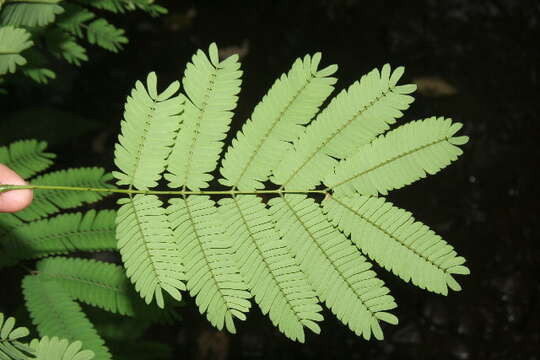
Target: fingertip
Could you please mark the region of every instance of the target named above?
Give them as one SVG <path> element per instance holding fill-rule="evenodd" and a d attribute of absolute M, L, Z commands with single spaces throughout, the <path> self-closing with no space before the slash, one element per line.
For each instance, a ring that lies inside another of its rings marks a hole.
<path fill-rule="evenodd" d="M 14 190 L 5 192 L 0 194 L 0 212 L 14 212 L 22 210 L 28 206 L 29 206 L 33 198 L 33 192 L 29 189 L 24 189 L 20 190 Z M 28 184 L 20 176 L 3 164 L 0 164 L 0 184 L 23 185 Z"/>

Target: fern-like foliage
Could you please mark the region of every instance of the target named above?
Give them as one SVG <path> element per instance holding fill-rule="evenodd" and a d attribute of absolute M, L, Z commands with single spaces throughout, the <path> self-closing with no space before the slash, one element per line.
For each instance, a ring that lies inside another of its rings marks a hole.
<path fill-rule="evenodd" d="M 4 146 L 0 147 L 0 162 L 8 167 L 25 179 L 27 179 L 42 171 L 47 169 L 52 164 L 55 157 L 54 154 L 45 152 L 46 143 L 35 140 L 24 140 L 11 143 L 9 146 Z"/>
<path fill-rule="evenodd" d="M 469 270 L 464 265 L 465 259 L 456 255 L 452 247 L 426 226 L 420 222 L 415 222 L 411 213 L 393 206 L 382 198 L 362 196 L 357 194 L 350 197 L 333 196 L 323 201 L 324 209 L 334 224 L 347 235 L 351 236 L 352 241 L 365 253 L 382 266 L 399 276 L 404 280 L 431 291 L 446 295 L 449 288 L 456 291 L 462 290 L 452 274 L 469 274 Z"/>
<path fill-rule="evenodd" d="M 4 314 L 0 312 L 0 358 L 4 359 L 25 360 L 29 358 L 33 352 L 29 346 L 21 341 L 23 337 L 29 336 L 29 330 L 24 327 L 15 327 L 16 320 L 12 317 L 5 318 Z"/>
<path fill-rule="evenodd" d="M 34 199 L 30 207 L 15 214 L 0 214 L 0 267 L 11 266 L 22 260 L 38 258 L 58 254 L 65 254 L 77 251 L 110 251 L 116 249 L 115 226 L 116 211 L 109 210 L 80 212 L 54 216 L 61 210 L 74 208 L 100 200 L 107 193 L 93 192 L 75 192 L 71 191 L 57 192 L 45 189 L 34 190 Z M 0 148 L 0 161 L 27 180 L 36 183 L 62 182 L 84 187 L 100 187 L 105 188 L 110 186 L 107 182 L 111 175 L 105 174 L 103 169 L 93 168 L 70 169 L 51 172 L 35 177 L 38 173 L 42 172 L 52 165 L 55 155 L 46 151 L 46 143 L 33 140 L 24 140 L 15 142 Z"/>
<path fill-rule="evenodd" d="M 289 150 L 284 159 L 274 170 L 273 182 L 287 189 L 310 189 L 318 185 L 324 176 L 329 173 L 336 164 L 336 159 L 343 159 L 352 154 L 356 148 L 373 140 L 375 136 L 383 132 L 402 115 L 401 110 L 405 110 L 414 99 L 408 94 L 415 90 L 415 85 L 408 85 L 396 86 L 397 82 L 403 73 L 403 68 L 398 68 L 392 72 L 389 65 L 384 65 L 381 71 L 375 69 L 366 75 L 336 96 L 331 102 L 317 117 L 314 121 L 294 142 L 294 147 Z"/>
<path fill-rule="evenodd" d="M 167 163 L 167 173 L 165 177 L 169 182 L 170 188 L 181 187 L 195 190 L 207 187 L 212 176 L 207 173 L 212 171 L 216 166 L 231 119 L 233 115 L 231 111 L 236 107 L 237 95 L 240 90 L 240 77 L 242 73 L 239 69 L 238 56 L 234 55 L 222 62 L 219 61 L 217 48 L 215 44 L 209 48 L 209 59 L 200 49 L 193 57 L 191 62 L 187 65 L 182 82 L 187 96 L 182 115 L 182 123 L 173 149 Z M 174 134 L 169 131 L 169 136 Z"/>
<path fill-rule="evenodd" d="M 50 338 L 46 336 L 40 339 L 32 339 L 30 344 L 23 342 L 22 338 L 28 336 L 29 330 L 24 327 L 15 327 L 16 320 L 12 317 L 6 318 L 3 313 L 0 313 L 0 358 L 3 360 L 29 360 L 33 359 L 40 360 L 89 360 L 94 359 L 94 353 L 89 350 L 81 350 L 82 344 L 79 340 L 71 343 L 65 339 L 60 339 L 56 337 Z"/>
<path fill-rule="evenodd" d="M 191 295 L 196 297 L 196 301 L 201 313 L 206 311 L 208 320 L 220 330 L 225 325 L 230 332 L 235 333 L 233 317 L 243 320 L 246 318 L 245 313 L 250 309 L 249 294 L 236 265 L 231 259 L 232 253 L 229 242 L 223 235 L 218 218 L 214 202 L 207 197 L 192 197 L 170 200 L 170 205 L 167 209 L 169 223 L 174 232 L 174 237 L 177 241 L 180 257 L 186 267 L 187 285 Z"/>
<path fill-rule="evenodd" d="M 234 241 L 232 248 L 235 259 L 241 274 L 250 286 L 252 294 L 264 314 L 268 314 L 274 325 L 290 338 L 304 342 L 303 325 L 315 332 L 319 333 L 320 329 L 316 322 L 323 319 L 319 313 L 322 309 L 319 305 L 316 297 L 305 275 L 301 270 L 290 253 L 286 242 L 280 237 L 275 228 L 268 210 L 257 196 L 245 196 L 221 199 L 219 209 L 222 223 L 225 228 L 224 234 Z"/>
<path fill-rule="evenodd" d="M 129 11 L 140 10 L 147 12 L 153 17 L 168 12 L 163 7 L 154 4 L 152 0 L 83 0 L 75 3 L 58 0 L 3 0 L 0 5 L 0 77 L 5 74 L 15 72 L 18 66 L 22 69 L 21 73 L 39 83 L 46 83 L 57 76 L 54 71 L 48 68 L 47 56 L 51 54 L 74 65 L 79 66 L 88 59 L 83 41 L 112 52 L 119 52 L 128 41 L 124 30 L 116 27 L 100 15 L 105 11 L 116 13 L 124 13 Z M 47 45 L 44 47 L 32 47 L 34 42 Z M 97 14 L 94 9 L 99 9 Z"/>
<path fill-rule="evenodd" d="M 303 195 L 288 195 L 270 200 L 270 209 L 277 228 L 303 270 L 307 274 L 319 297 L 344 324 L 348 325 L 351 330 L 369 340 L 372 333 L 378 339 L 382 339 L 383 335 L 379 323 L 379 319 L 392 324 L 397 324 L 397 317 L 385 311 L 395 308 L 396 304 L 382 280 L 378 279 L 371 266 L 343 234 L 336 230 L 324 215 L 317 203 Z"/>
<path fill-rule="evenodd" d="M 62 0 L 28 0 L 23 2 L 11 0 L 6 0 L 0 12 L 0 24 L 32 27 L 37 26 L 44 26 L 53 22 L 57 15 L 61 14 L 64 10 L 59 4 Z"/>
<path fill-rule="evenodd" d="M 26 305 L 34 322 L 37 326 L 40 335 L 45 336 L 55 336 L 72 341 L 80 340 L 86 349 L 93 351 L 97 359 L 112 359 L 111 355 L 104 343 L 78 304 L 70 297 L 68 292 L 63 288 L 62 284 L 44 275 L 39 274 L 37 275 L 27 275 L 23 280 L 23 292 L 25 299 Z"/>
<path fill-rule="evenodd" d="M 316 54 L 312 57 L 308 55 L 303 59 L 298 59 L 287 74 L 283 74 L 274 84 L 268 93 L 256 107 L 250 119 L 245 124 L 225 154 L 220 172 L 223 178 L 219 180 L 223 185 L 235 187 L 242 190 L 260 189 L 264 187 L 263 182 L 267 180 L 271 171 L 282 159 L 289 146 L 289 142 L 295 140 L 304 130 L 303 125 L 307 124 L 318 111 L 321 105 L 331 92 L 336 79 L 330 76 L 338 69 L 335 64 L 320 70 L 318 68 L 321 58 L 321 54 Z"/>
<path fill-rule="evenodd" d="M 0 74 L 10 73 L 14 73 L 17 66 L 25 65 L 28 61 L 20 53 L 33 45 L 33 43 L 30 39 L 31 36 L 29 32 L 23 29 L 12 27 L 14 26 L 6 26 L 4 27 L 0 27 Z"/>
<path fill-rule="evenodd" d="M 236 56 L 220 61 L 216 45 L 211 44 L 207 55 L 199 49 L 187 66 L 182 81 L 184 92 L 176 95 L 179 85 L 176 81 L 159 95 L 155 73 L 149 75 L 145 86 L 138 81 L 127 103 L 114 159 L 120 170 L 113 173 L 119 185 L 127 185 L 128 197 L 120 199 L 117 238 L 128 275 L 143 298 L 148 301 L 155 297 L 161 307 L 161 289 L 177 298 L 184 285 L 213 325 L 235 332 L 234 318 L 245 320 L 251 296 L 276 327 L 291 339 L 303 342 L 305 327 L 318 334 L 321 319 L 319 299 L 350 329 L 366 339 L 383 339 L 382 323 L 397 324 L 398 320 L 390 311 L 396 307 L 396 302 L 362 253 L 402 278 L 422 288 L 441 294 L 461 288 L 452 275 L 469 273 L 463 260 L 450 246 L 423 224 L 414 222 L 410 214 L 376 197 L 435 173 L 455 160 L 462 152 L 457 146 L 466 143 L 468 137 L 454 136 L 461 126 L 442 117 L 412 122 L 385 133 L 403 114 L 413 100 L 414 85 L 398 85 L 404 70 L 386 65 L 369 73 L 334 97 L 324 109 L 320 108 L 333 89 L 335 64 L 319 70 L 322 55 L 316 54 L 296 60 L 290 70 L 276 81 L 227 149 L 221 161 L 219 182 L 227 188 L 220 190 L 206 190 L 220 164 L 219 157 L 236 102 L 242 75 Z M 172 196 L 165 208 L 154 189 L 163 176 L 167 181 Z M 312 196 L 324 196 L 322 207 Z M 265 188 L 269 180 L 278 187 Z M 268 202 L 260 196 L 274 196 Z M 221 196 L 216 203 L 212 194 Z"/>
<path fill-rule="evenodd" d="M 90 305 L 101 308 L 109 312 L 130 316 L 137 316 L 155 320 L 166 317 L 164 312 L 154 306 L 147 306 L 136 293 L 130 283 L 122 267 L 114 264 L 98 261 L 78 258 L 50 257 L 37 262 L 36 271 L 42 276 L 52 279 L 61 284 L 71 298 Z"/>
<path fill-rule="evenodd" d="M 468 137 L 456 135 L 462 124 L 435 117 L 414 121 L 390 130 L 413 100 L 414 85 L 399 85 L 404 69 L 387 66 L 373 70 L 324 105 L 336 81 L 336 65 L 320 68 L 321 54 L 309 55 L 295 61 L 290 70 L 275 82 L 226 150 L 222 151 L 240 89 L 242 72 L 236 55 L 222 60 L 214 43 L 206 53 L 199 49 L 187 66 L 182 79 L 158 92 L 156 73 L 149 73 L 145 83 L 138 81 L 127 100 L 115 153 L 116 170 L 111 174 L 123 189 L 110 189 L 110 176 L 97 168 L 72 169 L 40 175 L 29 180 L 36 188 L 33 206 L 17 214 L 0 214 L 0 265 L 10 265 L 22 260 L 80 251 L 119 250 L 126 274 L 116 265 L 74 258 L 51 258 L 38 261 L 36 271 L 22 281 L 29 311 L 41 334 L 79 340 L 101 360 L 111 357 L 103 342 L 75 300 L 120 314 L 136 315 L 141 311 L 158 315 L 170 297 L 179 301 L 186 290 L 214 326 L 235 333 L 235 320 L 245 320 L 253 300 L 274 325 L 289 338 L 302 342 L 306 339 L 305 329 L 320 333 L 322 302 L 344 324 L 363 339 L 382 339 L 385 325 L 399 323 L 392 311 L 397 305 L 383 281 L 379 279 L 367 257 L 417 287 L 441 294 L 462 289 L 455 276 L 470 273 L 453 247 L 407 212 L 379 197 L 437 172 L 457 159 Z M 50 165 L 52 156 L 44 152 L 44 144 L 29 140 L 0 149 L 0 160 L 31 177 Z M 121 193 L 118 212 L 108 211 L 62 214 L 57 212 L 100 200 L 109 190 Z M 120 12 L 143 6 L 142 0 L 101 0 L 90 3 Z M 64 28 L 73 38 L 83 36 L 83 28 L 65 18 Z M 57 184 L 96 191 L 77 192 L 49 185 Z M 79 15 L 83 22 L 94 19 L 88 11 Z M 222 188 L 207 189 L 216 181 Z M 166 183 L 168 190 L 159 190 L 159 186 Z M 157 195 L 168 194 L 166 202 Z"/>
<path fill-rule="evenodd" d="M 180 290 L 184 290 L 184 270 L 180 260 L 178 248 L 173 238 L 172 230 L 168 225 L 166 216 L 161 202 L 156 196 L 148 195 L 137 195 L 119 200 L 120 207 L 117 218 L 117 230 L 118 246 L 126 268 L 127 274 L 135 284 L 135 288 L 148 303 L 155 297 L 160 308 L 164 306 L 163 290 L 170 294 L 174 299 L 181 300 Z"/>
<path fill-rule="evenodd" d="M 335 167 L 335 171 L 325 178 L 325 184 L 337 194 L 352 195 L 356 192 L 365 195 L 386 195 L 389 190 L 398 189 L 430 174 L 435 174 L 455 160 L 463 151 L 455 145 L 461 145 L 467 142 L 467 137 L 463 136 L 456 137 L 452 136 L 463 126 L 459 123 L 452 123 L 450 119 L 432 117 L 427 119 L 408 123 L 386 134 L 363 146 L 355 153 Z"/>
<path fill-rule="evenodd" d="M 40 339 L 35 339 L 29 344 L 35 354 L 37 360 L 56 360 L 60 359 L 65 360 L 90 360 L 95 358 L 94 352 L 90 350 L 82 350 L 82 341 L 75 341 L 70 343 L 67 339 L 60 339 L 57 337 L 50 338 L 46 336 Z"/>
<path fill-rule="evenodd" d="M 15 224 L 5 233 L 0 236 L 0 244 L 10 259 L 15 260 L 38 258 L 44 257 L 49 255 L 64 254 L 77 251 L 103 251 L 116 249 L 115 226 L 116 213 L 111 210 L 103 210 L 98 212 L 91 210 L 85 213 L 62 214 L 48 219 L 44 219 L 27 223 Z"/>

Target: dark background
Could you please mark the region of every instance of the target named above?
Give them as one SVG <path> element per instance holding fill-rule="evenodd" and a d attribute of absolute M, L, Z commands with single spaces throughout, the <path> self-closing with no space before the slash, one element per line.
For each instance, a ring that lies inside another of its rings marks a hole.
<path fill-rule="evenodd" d="M 169 1 L 157 1 L 169 9 L 168 15 L 153 19 L 143 14 L 110 17 L 112 22 L 127 29 L 130 42 L 118 56 L 90 48 L 90 61 L 80 69 L 57 63 L 58 79 L 46 87 L 18 87 L 0 99 L 3 115 L 0 142 L 29 137 L 49 140 L 51 150 L 59 155 L 58 167 L 98 165 L 112 171 L 112 151 L 127 94 L 137 79 L 144 79 L 148 71 L 157 71 L 162 86 L 181 77 L 185 64 L 197 48 L 206 49 L 211 41 L 231 51 L 237 46 L 243 54 L 243 88 L 232 128 L 238 128 L 274 81 L 298 57 L 321 50 L 324 65 L 339 64 L 337 91 L 342 89 L 373 68 L 387 63 L 406 66 L 405 82 L 416 81 L 420 87 L 414 103 L 400 122 L 436 115 L 450 117 L 465 124 L 462 133 L 472 137 L 461 159 L 442 172 L 389 195 L 391 202 L 410 211 L 450 242 L 468 261 L 472 274 L 460 280 L 464 290 L 444 297 L 421 291 L 376 267 L 397 300 L 400 325 L 384 327 L 385 340 L 365 342 L 353 334 L 326 311 L 322 335 L 309 335 L 305 344 L 291 343 L 255 310 L 234 336 L 214 331 L 190 301 L 180 311 L 184 319 L 176 325 L 152 327 L 140 337 L 168 344 L 175 359 L 540 359 L 540 285 L 536 274 L 540 266 L 540 250 L 537 227 L 538 219 L 539 93 L 538 89 L 540 1 L 480 1 L 456 0 L 389 1 L 367 2 L 351 0 L 273 1 Z M 158 358 L 146 353 L 148 359 Z"/>

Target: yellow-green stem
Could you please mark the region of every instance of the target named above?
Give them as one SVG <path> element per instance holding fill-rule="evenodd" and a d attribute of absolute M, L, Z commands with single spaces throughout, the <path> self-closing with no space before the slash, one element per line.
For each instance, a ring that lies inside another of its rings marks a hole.
<path fill-rule="evenodd" d="M 180 190 L 176 191 L 172 190 L 140 190 L 132 189 L 110 188 L 79 187 L 69 186 L 45 185 L 34 185 L 30 184 L 24 185 L 16 185 L 0 184 L 0 193 L 13 190 L 30 189 L 56 190 L 65 191 L 81 191 L 104 192 L 128 194 L 164 195 L 232 195 L 249 195 L 272 194 L 276 195 L 291 194 L 328 194 L 328 190 L 285 190 L 281 189 L 273 190 L 258 190 L 252 191 L 230 190 L 217 191 L 209 190 L 196 191 L 186 190 Z"/>

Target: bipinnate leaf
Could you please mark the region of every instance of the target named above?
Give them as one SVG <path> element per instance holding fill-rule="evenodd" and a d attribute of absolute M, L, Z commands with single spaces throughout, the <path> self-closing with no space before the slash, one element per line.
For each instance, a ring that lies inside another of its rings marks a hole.
<path fill-rule="evenodd" d="M 173 96 L 179 90 L 179 83 L 176 81 L 172 83 L 160 94 L 157 90 L 157 76 L 152 72 L 147 76 L 146 87 L 138 80 L 125 105 L 124 119 L 121 123 L 121 133 L 118 138 L 118 142 L 115 147 L 115 164 L 121 171 L 113 171 L 113 175 L 117 180 L 117 185 L 127 185 L 131 188 L 143 190 L 157 186 L 173 144 L 181 119 L 179 115 L 183 110 L 184 96 Z"/>
<path fill-rule="evenodd" d="M 273 324 L 290 339 L 304 342 L 304 326 L 317 333 L 321 331 L 316 321 L 322 321 L 321 308 L 314 292 L 305 275 L 296 263 L 286 243 L 280 237 L 275 229 L 268 210 L 257 196 L 241 196 L 220 200 L 219 214 L 225 230 L 224 235 L 233 240 L 234 259 L 239 269 L 241 274 L 249 286 L 253 295 L 263 314 L 268 314 Z"/>
<path fill-rule="evenodd" d="M 264 187 L 263 182 L 267 180 L 271 170 L 280 162 L 289 146 L 288 142 L 296 139 L 304 130 L 304 125 L 310 122 L 323 102 L 332 91 L 336 80 L 332 75 L 338 68 L 335 64 L 322 69 L 318 69 L 321 56 L 319 52 L 312 56 L 307 55 L 302 59 L 297 59 L 287 74 L 283 74 L 273 85 L 254 110 L 251 119 L 247 120 L 239 132 L 224 156 L 220 171 L 223 177 L 219 183 L 243 190 L 249 190 L 260 189 Z"/>
<path fill-rule="evenodd" d="M 306 328 L 319 334 L 322 317 L 319 299 L 352 331 L 365 339 L 383 339 L 383 323 L 397 324 L 398 318 L 389 312 L 397 306 L 384 282 L 377 277 L 366 257 L 417 286 L 441 294 L 461 289 L 453 275 L 470 273 L 463 258 L 448 244 L 426 226 L 414 220 L 410 214 L 377 197 L 442 169 L 462 153 L 458 146 L 467 142 L 467 137 L 455 135 L 461 125 L 442 118 L 432 118 L 407 124 L 388 131 L 411 103 L 415 85 L 397 85 L 405 69 L 401 67 L 392 70 L 389 64 L 372 71 L 334 97 L 323 110 L 319 110 L 333 89 L 335 64 L 319 70 L 320 53 L 296 60 L 289 71 L 276 81 L 238 133 L 220 160 L 220 155 L 237 101 L 242 75 L 237 55 L 221 61 L 216 44 L 211 44 L 207 52 L 198 51 L 187 66 L 182 81 L 185 95 L 173 96 L 180 86 L 176 83 L 158 95 L 156 74 L 148 75 L 146 87 L 138 83 L 127 103 L 120 137 L 115 152 L 115 162 L 120 170 L 114 173 L 119 185 L 127 185 L 128 198 L 121 199 L 117 222 L 118 244 L 128 276 L 147 303 L 155 297 L 159 306 L 163 306 L 163 289 L 177 299 L 185 286 L 201 311 L 216 328 L 236 332 L 234 318 L 245 320 L 252 297 L 277 328 L 291 339 L 304 342 Z M 228 189 L 205 190 L 214 180 L 216 166 L 221 162 L 219 183 Z M 154 194 L 171 195 L 166 209 Z M 168 180 L 168 191 L 153 190 L 162 180 Z M 4 228 L 20 226 L 12 219 L 6 219 Z M 144 7 L 139 0 L 131 0 L 131 7 Z M 156 110 L 163 104 L 172 104 L 160 113 Z M 314 200 L 323 196 L 322 207 Z"/>
<path fill-rule="evenodd" d="M 216 210 L 215 203 L 206 196 L 190 196 L 185 198 L 174 198 L 169 200 L 170 204 L 167 210 L 169 221 L 174 231 L 174 237 L 177 242 L 181 258 L 185 266 L 187 281 L 187 287 L 190 293 L 194 297 L 201 313 L 206 313 L 209 322 L 220 330 L 225 327 L 230 333 L 235 333 L 234 317 L 244 321 L 250 307 L 248 287 L 240 276 L 238 268 L 232 259 L 231 239 L 224 237 Z"/>
<path fill-rule="evenodd" d="M 323 201 L 324 211 L 334 224 L 348 236 L 350 235 L 352 240 L 363 252 L 382 266 L 407 282 L 411 282 L 418 287 L 437 293 L 446 295 L 449 288 L 455 291 L 460 291 L 461 287 L 454 278 L 453 274 L 469 274 L 469 269 L 464 266 L 465 259 L 457 255 L 456 251 L 444 240 L 425 225 L 415 220 L 410 213 L 394 206 L 383 198 L 371 197 L 356 194 L 350 197 L 333 195 Z"/>
<path fill-rule="evenodd" d="M 388 63 L 381 70 L 375 69 L 333 98 L 331 102 L 306 129 L 294 143 L 294 147 L 289 150 L 283 160 L 275 167 L 271 181 L 287 189 L 312 189 L 330 172 L 338 159 L 344 158 L 355 152 L 358 147 L 371 141 L 379 134 L 387 130 L 402 114 L 402 110 L 406 110 L 413 99 L 409 94 L 416 89 L 416 85 L 396 85 L 403 72 L 403 67 L 398 67 L 392 72 Z"/>
<path fill-rule="evenodd" d="M 398 189 L 426 176 L 436 173 L 457 159 L 463 152 L 457 145 L 461 145 L 469 141 L 467 136 L 453 136 L 461 127 L 461 123 L 452 123 L 450 119 L 432 117 L 424 120 L 414 121 L 401 126 L 379 137 L 369 144 L 364 145 L 354 154 L 337 165 L 335 171 L 328 175 L 324 181 L 325 185 L 332 189 L 335 194 L 350 196 L 356 192 L 363 195 L 386 195 L 389 190 Z"/>
<path fill-rule="evenodd" d="M 17 66 L 25 65 L 27 61 L 20 53 L 34 44 L 30 39 L 31 36 L 29 32 L 24 29 L 18 28 L 11 26 L 0 26 L 0 75 L 8 73 L 14 73 Z"/>
<path fill-rule="evenodd" d="M 185 278 L 184 269 L 181 263 L 179 250 L 170 227 L 161 201 L 154 195 L 145 195 L 139 194 L 132 197 L 118 199 L 119 208 L 116 221 L 118 245 L 126 271 L 127 275 L 134 284 L 135 288 L 148 305 L 155 298 L 157 305 L 162 308 L 164 307 L 163 291 L 168 292 L 176 301 L 181 299 L 180 290 L 186 289 L 183 282 Z"/>
<path fill-rule="evenodd" d="M 112 359 L 111 355 L 109 351 L 93 326 L 81 309 L 80 305 L 75 302 L 64 289 L 61 284 L 45 276 L 39 275 L 27 275 L 23 280 L 22 285 L 26 306 L 29 311 L 33 322 L 37 327 L 38 331 L 41 336 L 55 336 L 59 338 L 64 338 L 70 341 L 81 341 L 85 348 L 95 353 L 96 358 L 106 360 Z"/>
<path fill-rule="evenodd" d="M 324 215 L 319 205 L 304 195 L 287 195 L 270 200 L 270 212 L 276 223 L 276 227 L 292 251 L 303 272 L 308 275 L 310 283 L 315 287 L 317 295 L 340 320 L 359 336 L 369 341 L 372 334 L 379 340 L 384 339 L 379 320 L 397 325 L 397 318 L 386 311 L 396 308 L 396 304 L 382 280 L 378 279 L 370 264 L 341 232 L 337 231 Z"/>
<path fill-rule="evenodd" d="M 0 147 L 0 162 L 11 169 L 24 179 L 26 179 L 46 169 L 53 164 L 53 159 L 57 156 L 54 154 L 46 152 L 47 142 L 31 139 L 12 142 L 7 146 Z"/>
<path fill-rule="evenodd" d="M 187 98 L 182 116 L 182 124 L 170 157 L 167 163 L 167 173 L 165 177 L 169 182 L 170 188 L 185 187 L 196 190 L 207 187 L 212 176 L 208 173 L 215 169 L 232 116 L 240 89 L 242 71 L 239 70 L 240 65 L 236 54 L 220 62 L 215 43 L 209 46 L 209 58 L 202 50 L 198 50 L 187 65 L 182 82 Z"/>

